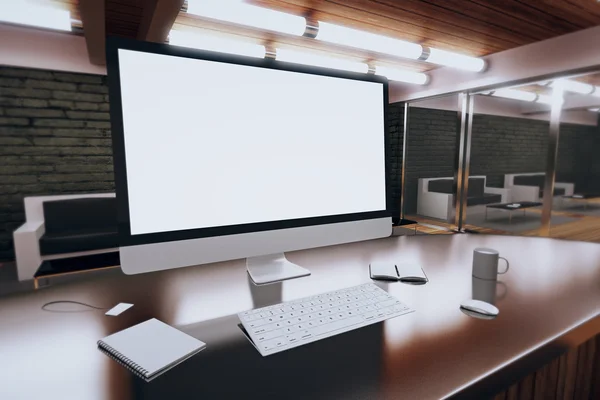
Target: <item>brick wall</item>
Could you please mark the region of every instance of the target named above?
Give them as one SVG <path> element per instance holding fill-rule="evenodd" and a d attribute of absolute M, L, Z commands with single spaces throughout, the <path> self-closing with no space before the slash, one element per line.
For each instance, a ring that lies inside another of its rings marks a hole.
<path fill-rule="evenodd" d="M 106 77 L 100 76 L 4 67 L 0 67 L 0 260 L 13 259 L 12 232 L 24 222 L 23 197 L 30 196 L 114 191 L 112 164 L 112 154 Z"/>
<path fill-rule="evenodd" d="M 405 198 L 405 214 L 416 214 L 417 206 L 418 178 L 434 177 L 453 177 L 454 171 L 454 163 L 456 134 L 458 121 L 456 112 L 421 108 L 415 108 L 411 107 L 409 117 L 409 133 L 407 146 Z"/>
<path fill-rule="evenodd" d="M 404 103 L 395 103 L 390 105 L 388 116 L 388 128 L 390 148 L 390 166 L 391 170 L 390 185 L 392 200 L 392 207 L 394 219 L 399 219 L 400 209 L 401 185 L 401 174 L 402 162 L 403 140 L 404 108 Z"/>
<path fill-rule="evenodd" d="M 527 172 L 543 172 L 546 168 L 546 164 L 549 128 L 549 122 L 487 115 L 475 115 L 473 120 L 470 175 L 486 175 L 488 180 L 488 186 L 503 187 L 504 179 L 504 174 Z"/>

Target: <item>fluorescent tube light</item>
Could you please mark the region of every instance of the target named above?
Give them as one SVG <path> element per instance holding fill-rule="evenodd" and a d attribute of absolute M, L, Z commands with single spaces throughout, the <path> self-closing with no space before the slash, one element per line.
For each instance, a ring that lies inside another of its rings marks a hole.
<path fill-rule="evenodd" d="M 535 93 L 512 89 L 500 89 L 490 93 L 496 97 L 500 97 L 517 100 L 526 101 L 535 101 L 538 96 Z"/>
<path fill-rule="evenodd" d="M 405 58 L 414 59 L 418 59 L 422 56 L 423 49 L 421 45 L 405 41 L 375 34 L 363 31 L 319 21 L 319 27 L 316 39 L 337 44 L 383 53 Z M 429 55 L 425 61 L 437 64 L 465 70 L 479 72 L 485 68 L 485 61 L 482 59 L 442 50 L 430 48 Z"/>
<path fill-rule="evenodd" d="M 448 51 L 430 48 L 430 54 L 426 60 L 428 62 L 464 70 L 476 72 L 482 71 L 486 65 L 484 60 L 479 58 L 464 55 Z"/>
<path fill-rule="evenodd" d="M 594 88 L 594 92 L 593 90 L 592 95 L 596 97 L 600 97 L 600 86 L 595 86 Z"/>
<path fill-rule="evenodd" d="M 383 53 L 405 58 L 414 59 L 418 59 L 422 53 L 422 46 L 401 40 L 383 36 L 367 32 L 328 23 L 319 21 L 319 27 L 316 39 L 332 43 Z"/>
<path fill-rule="evenodd" d="M 321 67 L 350 71 L 362 73 L 368 73 L 368 64 L 332 57 L 324 56 L 312 53 L 286 49 L 280 48 L 276 48 L 276 59 L 279 61 L 310 65 Z"/>
<path fill-rule="evenodd" d="M 591 94 L 594 90 L 594 86 L 589 84 L 573 80 L 569 80 L 563 79 L 563 89 L 567 91 L 582 94 Z M 550 86 L 554 87 L 556 81 L 553 81 Z"/>
<path fill-rule="evenodd" d="M 28 1 L 0 1 L 0 22 L 5 22 L 39 27 L 58 30 L 71 31 L 71 20 L 69 11 L 58 9 Z"/>
<path fill-rule="evenodd" d="M 600 108 L 589 108 L 588 110 L 592 112 L 600 112 Z"/>
<path fill-rule="evenodd" d="M 261 45 L 209 35 L 176 30 L 171 30 L 169 36 L 169 43 L 173 45 L 196 48 L 218 52 L 242 55 L 252 57 L 263 58 L 265 55 L 265 47 Z"/>
<path fill-rule="evenodd" d="M 189 0 L 187 12 L 193 14 L 205 17 L 258 28 L 263 29 L 300 36 L 304 34 L 306 27 L 306 21 L 304 17 L 298 16 L 247 4 L 239 0 Z"/>
<path fill-rule="evenodd" d="M 380 66 L 376 66 L 375 70 L 375 74 L 387 77 L 390 80 L 403 82 L 422 85 L 426 84 L 428 81 L 428 76 L 424 73 L 409 71 L 398 69 Z"/>

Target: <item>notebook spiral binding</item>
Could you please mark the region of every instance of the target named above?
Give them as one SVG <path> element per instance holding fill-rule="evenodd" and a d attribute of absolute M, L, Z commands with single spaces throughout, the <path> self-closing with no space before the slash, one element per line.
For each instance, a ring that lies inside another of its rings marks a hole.
<path fill-rule="evenodd" d="M 144 379 L 148 379 L 149 371 L 143 368 L 113 348 L 102 341 L 97 341 L 98 349 L 104 353 L 108 356 L 122 365 L 139 377 Z"/>

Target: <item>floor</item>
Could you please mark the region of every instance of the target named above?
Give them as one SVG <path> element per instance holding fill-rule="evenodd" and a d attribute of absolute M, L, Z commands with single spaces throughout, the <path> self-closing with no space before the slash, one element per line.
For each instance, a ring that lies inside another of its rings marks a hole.
<path fill-rule="evenodd" d="M 16 265 L 12 262 L 0 262 L 0 296 L 2 296 L 19 292 L 33 290 L 33 281 L 19 282 L 17 278 Z"/>
<path fill-rule="evenodd" d="M 552 216 L 563 216 L 577 219 L 575 221 L 557 225 L 551 226 L 550 233 L 550 237 L 557 238 L 586 241 L 600 243 L 600 216 L 594 216 L 584 215 L 575 211 L 552 211 Z M 405 217 L 412 220 L 418 221 L 419 225 L 417 230 L 427 230 L 427 234 L 447 234 L 454 229 L 454 225 L 443 221 L 427 217 L 413 215 L 409 215 Z M 512 234 L 508 232 L 468 224 L 464 226 L 466 230 L 479 233 L 496 234 Z M 539 236 L 539 229 L 521 232 L 518 235 L 529 236 Z M 541 209 L 529 209 L 525 212 L 541 214 Z M 590 200 L 590 203 L 600 204 L 600 199 Z"/>
<path fill-rule="evenodd" d="M 2 296 L 20 293 L 34 290 L 33 280 L 21 282 L 18 281 L 16 269 L 16 264 L 13 262 L 0 262 L 0 297 Z M 90 276 L 97 276 L 100 274 L 120 273 L 120 268 L 115 268 L 108 270 L 88 271 L 81 273 L 71 274 L 43 279 L 38 280 L 40 288 L 37 290 L 41 290 L 46 286 L 81 280 L 89 279 Z"/>

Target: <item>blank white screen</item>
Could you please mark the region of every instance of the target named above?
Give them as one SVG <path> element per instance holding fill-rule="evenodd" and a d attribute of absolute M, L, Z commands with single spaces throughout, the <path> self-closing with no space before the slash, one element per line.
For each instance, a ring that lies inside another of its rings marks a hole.
<path fill-rule="evenodd" d="M 119 59 L 131 235 L 139 234 L 384 210 L 386 206 L 385 180 L 383 84 L 146 53 L 119 49 Z"/>

